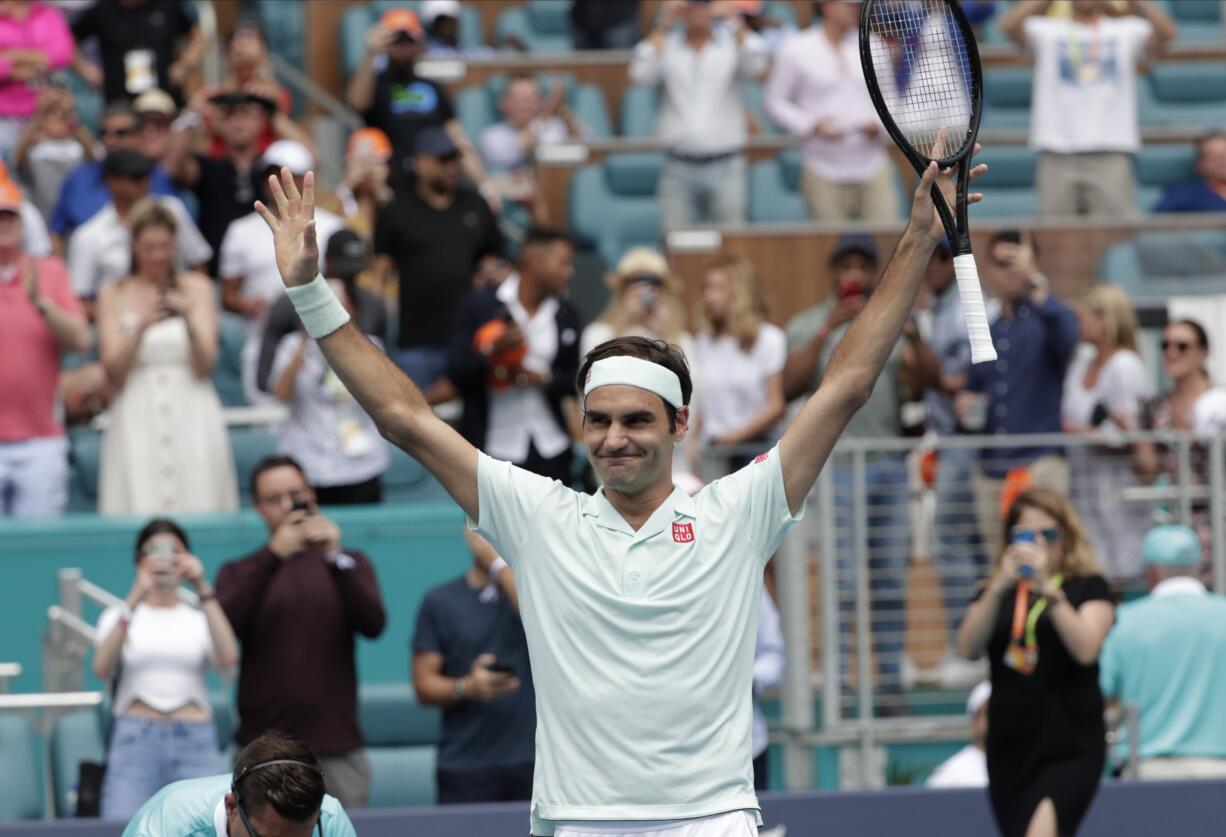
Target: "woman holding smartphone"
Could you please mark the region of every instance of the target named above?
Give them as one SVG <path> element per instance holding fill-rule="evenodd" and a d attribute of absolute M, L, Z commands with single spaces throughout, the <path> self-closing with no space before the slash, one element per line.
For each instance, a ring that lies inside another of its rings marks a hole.
<path fill-rule="evenodd" d="M 154 793 L 173 781 L 225 773 L 204 678 L 209 665 L 226 672 L 238 662 L 236 638 L 197 557 L 190 553 L 187 535 L 172 520 L 155 518 L 143 528 L 136 539 L 136 578 L 124 604 L 104 610 L 97 625 L 98 642 L 92 668 L 100 679 L 113 683 L 113 721 L 101 796 L 101 817 L 113 820 L 128 820 Z M 186 582 L 199 596 L 198 609 L 181 600 L 178 587 Z"/>
<path fill-rule="evenodd" d="M 1020 495 L 1009 510 L 1004 528 L 1006 546 L 967 613 L 957 635 L 958 652 L 971 660 L 988 653 L 992 687 L 987 744 L 990 801 L 997 824 L 1005 837 L 1051 837 L 1074 834 L 1095 793 L 1104 768 L 1106 752 L 1103 698 L 1099 689 L 1098 655 L 1115 616 L 1110 592 L 1075 509 L 1065 497 L 1047 490 L 1033 489 Z"/>

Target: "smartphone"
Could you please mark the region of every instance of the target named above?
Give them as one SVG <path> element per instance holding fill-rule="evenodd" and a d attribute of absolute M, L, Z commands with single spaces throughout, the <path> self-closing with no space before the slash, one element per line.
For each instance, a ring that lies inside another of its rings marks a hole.
<path fill-rule="evenodd" d="M 175 589 L 178 585 L 178 577 L 174 570 L 172 561 L 176 551 L 175 543 L 169 538 L 163 537 L 156 537 L 148 543 L 145 549 L 145 554 L 153 558 L 152 569 L 155 584 L 159 589 L 166 590 Z"/>
<path fill-rule="evenodd" d="M 309 514 L 312 514 L 312 508 L 310 503 L 305 500 L 295 500 L 292 506 L 292 511 L 303 511 Z"/>
<path fill-rule="evenodd" d="M 486 667 L 489 671 L 497 673 L 510 674 L 514 675 L 515 671 L 513 667 L 507 664 L 496 661 Z"/>

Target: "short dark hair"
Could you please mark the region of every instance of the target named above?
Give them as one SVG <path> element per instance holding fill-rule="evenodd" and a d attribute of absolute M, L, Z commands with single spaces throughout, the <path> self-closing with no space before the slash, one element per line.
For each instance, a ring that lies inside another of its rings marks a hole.
<path fill-rule="evenodd" d="M 135 559 L 138 563 L 142 555 L 142 550 L 146 542 L 156 535 L 163 534 L 173 534 L 183 543 L 184 547 L 190 551 L 190 542 L 186 533 L 177 523 L 168 518 L 153 518 L 138 533 L 135 544 Z"/>
<path fill-rule="evenodd" d="M 546 246 L 561 242 L 573 246 L 573 240 L 569 234 L 559 229 L 541 226 L 533 226 L 527 231 L 522 246 L 522 250 L 535 246 Z"/>
<path fill-rule="evenodd" d="M 1003 243 L 1020 244 L 1022 240 L 1022 232 L 1017 229 L 1006 229 L 998 231 L 992 235 L 989 241 L 988 249 L 989 255 L 998 243 Z M 1038 242 L 1032 234 L 1029 240 L 1030 246 L 1037 259 L 1040 253 Z"/>
<path fill-rule="evenodd" d="M 598 345 L 587 354 L 579 370 L 576 381 L 577 392 L 582 403 L 586 379 L 593 363 L 609 357 L 626 356 L 637 358 L 661 365 L 676 374 L 680 381 L 683 405 L 689 405 L 693 388 L 689 364 L 684 354 L 678 347 L 661 340 L 635 336 L 627 336 L 612 339 Z M 662 399 L 668 417 L 670 432 L 676 432 L 677 408 Z"/>
<path fill-rule="evenodd" d="M 254 813 L 269 805 L 281 816 L 294 822 L 302 822 L 319 813 L 326 790 L 323 772 L 317 757 L 306 745 L 294 737 L 275 731 L 270 731 L 262 734 L 247 745 L 239 754 L 235 762 L 232 787 L 247 812 Z M 252 770 L 258 765 L 279 760 L 298 762 L 271 765 Z"/>
<path fill-rule="evenodd" d="M 1167 326 L 1181 326 L 1186 327 L 1193 331 L 1196 336 L 1198 344 L 1198 348 L 1208 351 L 1210 347 L 1209 337 L 1205 328 L 1197 321 L 1190 319 L 1179 319 L 1168 322 Z"/>
<path fill-rule="evenodd" d="M 250 489 L 253 498 L 258 500 L 258 482 L 261 476 L 267 472 L 282 467 L 290 467 L 298 471 L 306 481 L 305 471 L 296 459 L 287 455 L 273 455 L 266 457 L 259 462 L 253 470 L 250 479 Z"/>

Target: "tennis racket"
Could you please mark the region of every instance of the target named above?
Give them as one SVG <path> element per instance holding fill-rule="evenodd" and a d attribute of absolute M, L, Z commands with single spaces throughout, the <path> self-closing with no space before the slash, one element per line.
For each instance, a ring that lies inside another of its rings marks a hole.
<path fill-rule="evenodd" d="M 921 176 L 934 159 L 942 169 L 957 166 L 956 203 L 951 211 L 938 186 L 932 186 L 932 200 L 948 235 L 974 363 L 996 360 L 968 228 L 967 196 L 972 156 L 980 122 L 982 98 L 982 73 L 976 42 L 968 21 L 958 3 L 951 0 L 867 0 L 862 5 L 859 26 L 860 57 L 868 90 L 885 129 Z"/>

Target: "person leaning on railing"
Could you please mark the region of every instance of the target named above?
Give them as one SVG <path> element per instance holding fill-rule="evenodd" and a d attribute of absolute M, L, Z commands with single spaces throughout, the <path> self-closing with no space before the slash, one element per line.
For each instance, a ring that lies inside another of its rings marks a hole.
<path fill-rule="evenodd" d="M 1042 489 L 1031 489 L 1014 500 L 1004 523 L 1005 550 L 998 556 L 958 632 L 958 651 L 970 660 L 988 654 L 992 687 L 987 738 L 989 794 L 995 820 L 1004 837 L 1051 837 L 1074 834 L 1095 793 L 1105 765 L 1106 752 L 1103 697 L 1099 689 L 1098 656 L 1115 616 L 1111 595 L 1076 511 L 1065 496 Z M 1030 595 L 1017 595 L 1024 578 Z"/>
<path fill-rule="evenodd" d="M 104 819 L 127 820 L 157 791 L 171 782 L 215 774 L 224 771 L 205 680 L 208 665 L 225 672 L 237 663 L 238 653 L 236 638 L 197 557 L 191 554 L 187 534 L 173 521 L 161 518 L 148 522 L 135 541 L 136 578 L 125 601 L 104 611 L 97 624 L 98 643 L 92 665 L 96 677 L 113 685 L 112 721 L 106 771 L 101 790 L 101 814 Z M 178 588 L 185 582 L 199 595 L 199 609 L 181 601 Z"/>

